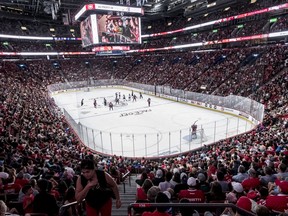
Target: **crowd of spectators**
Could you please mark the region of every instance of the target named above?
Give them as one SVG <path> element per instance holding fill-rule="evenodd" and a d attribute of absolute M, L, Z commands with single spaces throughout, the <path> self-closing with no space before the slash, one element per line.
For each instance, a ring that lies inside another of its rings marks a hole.
<path fill-rule="evenodd" d="M 257 1 L 254 3 L 247 2 L 247 4 L 244 4 L 239 7 L 239 5 L 233 6 L 227 11 L 225 7 L 221 12 L 216 10 L 210 13 L 201 15 L 202 16 L 196 16 L 198 15 L 193 16 L 189 19 L 186 17 L 177 17 L 177 19 L 170 20 L 169 18 L 165 19 L 159 19 L 152 22 L 148 22 L 144 23 L 143 28 L 142 34 L 150 34 L 175 30 L 194 25 L 211 21 L 211 20 L 215 20 L 241 14 L 250 12 L 273 6 L 282 4 L 287 2 L 280 0 L 282 1 Z"/>
<path fill-rule="evenodd" d="M 198 53 L 188 52 L 148 55 L 138 55 L 123 57 L 100 57 L 88 59 L 74 58 L 76 59 L 35 60 L 16 62 L 2 61 L 0 67 L 0 162 L 0 197 L 6 202 L 0 202 L 1 214 L 7 210 L 5 204 L 14 208 L 12 200 L 17 200 L 18 214 L 37 212 L 44 212 L 50 215 L 57 215 L 59 206 L 75 201 L 75 181 L 80 172 L 79 161 L 84 158 L 94 157 L 100 167 L 110 173 L 119 184 L 122 174 L 128 170 L 132 172 L 136 169 L 143 171 L 141 178 L 137 180 L 138 187 L 135 202 L 151 202 L 164 200 L 168 202 L 220 203 L 227 202 L 234 203 L 248 211 L 259 213 L 273 210 L 279 212 L 287 211 L 288 187 L 288 71 L 283 64 L 287 58 L 287 45 L 272 45 Z M 104 156 L 93 152 L 85 147 L 79 140 L 47 93 L 47 85 L 54 83 L 96 79 L 125 79 L 129 81 L 155 85 L 167 85 L 175 88 L 225 96 L 232 94 L 250 97 L 265 104 L 265 119 L 251 132 L 226 139 L 200 149 L 176 156 L 157 160 L 141 159 L 128 159 L 123 156 Z M 245 23 L 243 30 L 234 27 L 222 28 L 217 32 L 207 32 L 189 35 L 191 41 L 185 36 L 174 39 L 153 40 L 153 46 L 193 42 L 205 38 L 213 40 L 230 36 L 242 36 L 251 33 L 266 33 L 264 26 L 268 19 L 253 26 L 253 22 Z M 50 46 L 45 46 L 41 43 L 23 42 L 10 42 L 0 46 L 1 51 L 68 51 L 79 51 L 80 44 L 54 43 Z M 33 28 L 23 21 L 17 24 L 12 33 L 10 25 L 3 25 L 1 33 L 24 34 L 20 27 L 27 24 L 30 34 L 37 30 L 39 36 L 50 34 L 50 27 L 37 24 Z M 287 29 L 287 16 L 282 16 L 273 24 L 269 25 L 269 32 Z M 257 3 L 246 9 L 252 11 L 264 7 L 263 2 Z M 70 31 L 68 26 L 66 30 L 55 30 L 64 35 Z M 177 28 L 187 24 L 183 20 L 179 20 Z M 70 209 L 67 215 L 75 215 L 76 209 Z M 221 209 L 227 214 L 233 215 L 230 209 Z M 25 63 L 26 68 L 19 68 L 19 63 Z M 212 13 L 206 20 L 216 19 Z M 282 1 L 270 1 L 274 6 Z M 233 15 L 233 8 L 225 14 Z M 7 24 L 11 21 L 2 18 Z M 199 22 L 203 22 L 203 18 L 199 18 Z M 176 26 L 171 24 L 170 30 Z M 242 11 L 237 8 L 237 14 Z M 155 34 L 155 24 L 152 29 Z M 266 2 L 265 7 L 271 6 Z M 251 206 L 258 206 L 254 210 Z"/>
<path fill-rule="evenodd" d="M 2 25 L 0 29 L 0 33 L 3 34 L 21 35 L 26 36 L 41 36 L 50 37 L 54 35 L 57 37 L 81 37 L 79 27 L 67 25 L 53 24 L 47 22 L 39 21 L 22 20 L 10 19 L 6 17 L 1 17 L 1 23 L 5 23 L 5 25 Z M 24 29 L 22 28 L 25 27 Z"/>
<path fill-rule="evenodd" d="M 250 48 L 238 50 L 207 53 L 200 55 L 193 53 L 177 53 L 154 56 L 138 56 L 122 58 L 113 58 L 105 57 L 86 60 L 80 59 L 74 59 L 58 61 L 60 68 L 53 68 L 52 61 L 46 60 L 26 62 L 28 69 L 22 70 L 13 62 L 3 62 L 0 69 L 1 81 L 0 85 L 1 89 L 1 150 L 0 155 L 2 167 L 1 174 L 2 193 L 19 195 L 19 201 L 23 201 L 24 212 L 39 211 L 45 208 L 32 208 L 30 203 L 38 202 L 42 186 L 50 185 L 48 191 L 50 199 L 55 208 L 49 208 L 49 215 L 58 211 L 58 206 L 73 199 L 73 189 L 75 177 L 79 172 L 79 160 L 88 156 L 91 152 L 79 143 L 77 137 L 69 127 L 53 102 L 47 97 L 46 88 L 47 84 L 69 81 L 85 80 L 91 77 L 98 79 L 120 78 L 143 83 L 152 83 L 161 84 L 161 81 L 166 80 L 165 84 L 171 82 L 175 88 L 182 88 L 191 81 L 181 81 L 183 77 L 196 81 L 191 84 L 191 88 L 205 84 L 210 91 L 221 85 L 220 94 L 233 93 L 248 95 L 248 92 L 253 93 L 252 97 L 266 105 L 266 116 L 262 124 L 250 133 L 226 139 L 217 143 L 175 158 L 168 158 L 158 161 L 148 160 L 126 159 L 120 156 L 114 156 L 108 157 L 98 156 L 99 164 L 105 169 L 115 176 L 137 167 L 145 170 L 142 182 L 148 177 L 152 182 L 143 184 L 143 195 L 138 195 L 142 200 L 146 193 L 149 200 L 149 191 L 146 187 L 154 188 L 154 198 L 157 193 L 155 187 L 169 195 L 170 199 L 179 201 L 185 199 L 185 189 L 203 191 L 199 202 L 215 202 L 226 200 L 225 192 L 229 192 L 229 196 L 234 203 L 244 195 L 256 201 L 266 201 L 266 207 L 279 211 L 284 211 L 284 207 L 271 204 L 270 200 L 279 193 L 286 197 L 288 193 L 282 187 L 287 175 L 287 106 L 287 70 L 283 69 L 284 59 L 286 52 L 285 46 L 278 46 Z M 254 173 L 261 183 L 250 188 L 245 186 L 245 179 Z M 259 87 L 250 92 L 247 88 L 243 77 L 251 83 L 253 79 L 259 81 Z M 249 67 L 262 68 L 262 81 L 256 72 L 250 76 L 254 77 L 249 81 Z M 248 62 L 246 66 L 241 65 L 247 57 L 256 52 L 260 54 L 257 61 Z M 198 65 L 193 74 L 185 69 L 190 64 Z M 240 66 L 245 66 L 247 70 L 236 70 Z M 234 88 L 230 86 L 232 82 L 240 84 Z M 219 75 L 221 71 L 225 73 L 224 80 Z M 28 188 L 24 187 L 28 181 L 32 185 Z M 237 92 L 243 88 L 246 92 Z M 284 174 L 279 173 L 279 166 Z M 222 190 L 217 189 L 220 183 Z M 276 184 L 272 191 L 272 183 Z M 223 82 L 229 85 L 221 86 Z M 279 192 L 275 189 L 278 184 Z M 218 70 L 211 70 L 214 66 Z M 279 183 L 275 178 L 281 179 Z M 239 74 L 233 75 L 233 71 Z"/>

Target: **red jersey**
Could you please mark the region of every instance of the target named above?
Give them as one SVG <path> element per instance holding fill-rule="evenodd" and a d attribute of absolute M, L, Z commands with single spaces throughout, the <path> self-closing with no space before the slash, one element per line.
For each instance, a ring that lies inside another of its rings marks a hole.
<path fill-rule="evenodd" d="M 19 192 L 21 189 L 21 185 L 13 183 L 12 184 L 8 184 L 4 185 L 4 189 L 3 187 L 5 193 L 19 193 Z"/>
<path fill-rule="evenodd" d="M 248 190 L 257 188 L 260 184 L 260 181 L 258 177 L 254 178 L 250 178 L 243 180 L 243 182 L 241 183 L 245 191 Z"/>
<path fill-rule="evenodd" d="M 268 197 L 267 195 L 266 202 L 266 207 L 273 210 L 277 211 L 284 212 L 285 209 L 287 209 L 288 200 L 288 196 L 277 196 L 269 195 Z"/>
<path fill-rule="evenodd" d="M 33 205 L 34 197 L 32 193 L 30 196 L 25 196 L 23 200 L 23 209 L 25 214 L 28 213 L 32 213 L 33 211 Z"/>
<path fill-rule="evenodd" d="M 179 200 L 180 199 L 185 198 L 189 200 L 190 202 L 197 203 L 201 203 L 205 202 L 205 195 L 203 191 L 201 190 L 187 189 L 189 190 L 181 190 L 178 195 Z"/>
<path fill-rule="evenodd" d="M 143 189 L 144 188 L 137 188 L 137 193 L 136 197 L 137 195 L 137 200 L 146 200 L 147 199 L 147 195 Z"/>
<path fill-rule="evenodd" d="M 29 180 L 27 179 L 22 179 L 16 178 L 15 183 L 16 184 L 22 185 L 20 186 L 22 187 L 27 184 L 29 184 Z"/>

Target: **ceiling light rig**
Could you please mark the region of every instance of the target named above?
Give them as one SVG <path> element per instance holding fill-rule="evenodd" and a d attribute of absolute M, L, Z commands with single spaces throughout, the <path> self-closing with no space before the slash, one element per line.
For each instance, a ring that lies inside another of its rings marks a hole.
<path fill-rule="evenodd" d="M 43 2 L 44 10 L 45 13 L 50 14 L 52 15 L 52 19 L 55 20 L 57 19 L 57 14 L 61 5 L 61 0 L 47 0 Z"/>

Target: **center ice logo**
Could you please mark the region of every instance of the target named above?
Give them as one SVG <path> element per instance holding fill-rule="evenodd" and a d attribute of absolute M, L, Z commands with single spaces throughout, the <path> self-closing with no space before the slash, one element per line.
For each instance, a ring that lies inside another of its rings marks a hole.
<path fill-rule="evenodd" d="M 151 112 L 153 110 L 149 109 L 144 109 L 146 110 L 141 110 L 133 112 L 126 113 L 122 113 L 121 112 L 120 117 L 123 117 L 133 115 L 140 115 L 147 112 Z"/>

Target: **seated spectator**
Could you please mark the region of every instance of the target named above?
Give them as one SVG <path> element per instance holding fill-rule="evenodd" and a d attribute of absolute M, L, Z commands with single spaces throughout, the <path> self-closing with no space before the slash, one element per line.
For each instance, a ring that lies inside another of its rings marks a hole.
<path fill-rule="evenodd" d="M 242 181 L 248 178 L 249 176 L 246 172 L 245 167 L 242 165 L 241 164 L 238 168 L 238 174 L 233 176 L 232 179 L 234 181 L 242 183 Z"/>
<path fill-rule="evenodd" d="M 156 207 L 156 210 L 153 212 L 145 212 L 141 215 L 144 216 L 169 216 L 172 214 L 170 214 L 166 211 L 170 208 L 168 207 Z M 155 201 L 157 202 L 155 203 L 168 203 L 170 202 L 169 199 L 166 194 L 165 194 L 161 192 L 159 192 L 156 197 Z"/>
<path fill-rule="evenodd" d="M 237 199 L 241 197 L 242 196 L 244 196 L 244 192 L 243 194 L 244 190 L 242 184 L 238 182 L 231 182 L 232 188 L 232 192 L 236 195 Z"/>
<path fill-rule="evenodd" d="M 145 179 L 144 183 L 143 183 L 142 187 L 138 188 L 137 187 L 136 200 L 146 200 L 147 198 L 147 193 L 148 191 L 153 185 L 152 181 L 149 179 Z"/>
<path fill-rule="evenodd" d="M 48 180 L 44 179 L 40 179 L 38 182 L 39 192 L 40 193 L 36 195 L 34 199 L 33 208 L 33 213 L 45 213 L 51 216 L 57 215 L 58 211 L 58 207 L 56 203 L 56 200 L 54 196 L 48 193 L 47 188 L 48 190 Z"/>
<path fill-rule="evenodd" d="M 0 178 L 3 179 L 7 179 L 9 176 L 10 175 L 6 172 L 4 172 L 4 167 L 2 166 L 0 166 Z"/>
<path fill-rule="evenodd" d="M 225 193 L 222 192 L 222 188 L 218 181 L 214 182 L 211 183 L 211 188 L 210 192 L 206 194 L 206 201 L 209 202 L 217 203 L 220 202 L 220 203 L 224 202 L 226 197 L 225 198 Z"/>
<path fill-rule="evenodd" d="M 165 180 L 163 176 L 163 171 L 161 169 L 157 169 L 155 177 L 152 181 L 153 183 L 153 185 L 158 186 L 159 186 L 159 184 L 160 182 L 164 182 Z"/>
<path fill-rule="evenodd" d="M 219 171 L 218 171 L 216 175 L 217 177 L 217 181 L 221 186 L 223 194 L 224 193 L 229 191 L 229 189 L 228 182 L 224 180 L 225 175 L 224 174 L 223 172 Z"/>
<path fill-rule="evenodd" d="M 156 186 L 152 186 L 148 191 L 147 193 L 147 197 L 150 202 L 155 202 L 155 199 L 157 195 L 160 191 L 160 188 Z"/>
<path fill-rule="evenodd" d="M 201 190 L 205 193 L 209 192 L 210 190 L 210 185 L 207 181 L 206 183 L 206 178 L 205 174 L 201 173 L 199 173 L 197 177 L 197 178 L 199 181 L 198 186 L 197 184 L 197 188 Z"/>
<path fill-rule="evenodd" d="M 17 175 L 16 177 L 15 184 L 18 184 L 22 187 L 27 184 L 29 184 L 29 180 L 25 178 L 24 179 L 24 174 L 21 170 Z"/>
<path fill-rule="evenodd" d="M 170 184 L 171 183 L 173 188 L 175 188 L 176 185 L 181 183 L 180 175 L 179 170 L 175 168 L 175 169 L 179 171 L 175 171 L 175 172 L 172 179 L 170 180 Z M 174 173 L 174 170 L 173 171 Z"/>
<path fill-rule="evenodd" d="M 65 194 L 64 199 L 64 205 L 71 203 L 75 201 L 76 201 L 75 196 L 75 188 L 72 186 L 68 188 Z M 60 213 L 63 216 L 70 216 L 77 215 L 77 209 L 75 205 L 73 205 L 71 206 L 62 210 L 65 211 L 61 213 L 61 210 Z"/>
<path fill-rule="evenodd" d="M 160 182 L 159 185 L 160 190 L 163 192 L 167 190 L 168 188 L 172 188 L 172 189 L 174 188 L 172 184 L 170 183 L 170 179 L 171 180 L 173 175 L 172 172 L 170 172 L 168 171 L 165 176 L 165 180 L 164 182 Z"/>
<path fill-rule="evenodd" d="M 278 166 L 278 172 L 277 174 L 273 174 L 275 175 L 277 179 L 281 180 L 285 180 L 288 176 L 288 174 L 287 165 L 283 163 L 280 163 Z"/>
<path fill-rule="evenodd" d="M 205 202 L 205 196 L 203 191 L 201 190 L 196 189 L 197 187 L 197 180 L 193 177 L 189 177 L 187 181 L 188 189 L 186 190 L 181 190 L 178 195 L 178 199 L 180 200 L 184 198 L 189 200 L 190 202 L 197 203 L 201 203 Z"/>
<path fill-rule="evenodd" d="M 273 183 L 276 179 L 275 175 L 273 175 L 273 171 L 272 171 L 271 167 L 268 167 L 268 166 L 264 168 L 264 172 L 265 176 L 261 176 L 260 179 L 261 185 L 265 186 L 267 187 L 269 182 L 272 182 Z"/>
<path fill-rule="evenodd" d="M 243 196 L 239 198 L 236 204 L 237 206 L 238 207 L 250 212 L 255 212 L 257 204 L 257 203 L 245 196 Z"/>
<path fill-rule="evenodd" d="M 33 205 L 34 197 L 32 187 L 32 186 L 28 184 L 26 185 L 22 188 L 23 195 L 24 193 L 23 204 L 23 209 L 25 214 L 28 213 L 32 213 L 33 211 Z"/>
<path fill-rule="evenodd" d="M 288 182 L 286 181 L 275 180 L 275 188 L 276 190 L 275 195 L 271 195 L 267 196 L 266 201 L 266 207 L 267 207 L 272 210 L 283 212 L 284 212 L 285 209 L 287 209 L 288 197 Z"/>
<path fill-rule="evenodd" d="M 252 190 L 255 189 L 260 186 L 260 181 L 257 175 L 257 172 L 252 168 L 251 167 L 248 171 L 248 173 L 249 177 L 246 179 L 242 181 L 242 185 L 245 191 L 248 191 L 252 189 Z"/>
<path fill-rule="evenodd" d="M 136 179 L 135 181 L 137 185 L 137 186 L 141 187 L 145 180 L 146 178 L 147 180 L 148 176 L 146 172 L 144 172 L 146 171 L 142 172 L 140 179 Z"/>
<path fill-rule="evenodd" d="M 180 175 L 181 183 L 176 185 L 174 188 L 174 192 L 176 196 L 177 196 L 177 195 L 181 190 L 185 190 L 188 189 L 187 181 L 187 177 L 188 178 L 186 173 L 182 172 Z"/>
<path fill-rule="evenodd" d="M 122 177 L 122 175 L 119 170 L 117 170 L 116 166 L 112 166 L 111 168 L 110 166 L 110 170 L 109 172 L 112 177 L 116 182 L 118 184 L 120 184 Z"/>
<path fill-rule="evenodd" d="M 4 201 L 0 200 L 0 216 L 10 215 L 13 216 L 18 216 L 18 213 L 16 209 L 14 208 L 13 208 L 9 210 L 9 209 L 5 203 Z"/>
<path fill-rule="evenodd" d="M 182 216 L 195 216 L 200 214 L 196 211 L 196 209 L 195 211 L 193 207 L 181 207 L 179 208 L 181 215 Z M 188 199 L 182 199 L 178 202 L 181 203 L 190 203 Z"/>
<path fill-rule="evenodd" d="M 266 207 L 261 205 L 257 205 L 256 210 L 255 208 L 256 215 L 261 216 L 270 216 L 271 215 L 269 209 Z"/>
<path fill-rule="evenodd" d="M 10 193 L 8 194 L 15 193 L 19 193 L 19 192 L 21 189 L 21 185 L 15 183 L 15 176 L 10 174 L 9 176 L 10 177 L 6 179 L 5 182 L 3 189 L 5 193 Z"/>
<path fill-rule="evenodd" d="M 38 191 L 35 187 L 36 187 L 37 181 L 34 179 L 30 179 L 29 184 L 31 186 L 33 193 L 34 198 L 39 192 Z M 24 197 L 25 195 L 22 191 L 23 188 L 22 188 L 19 193 L 18 200 L 18 202 L 23 202 Z"/>

